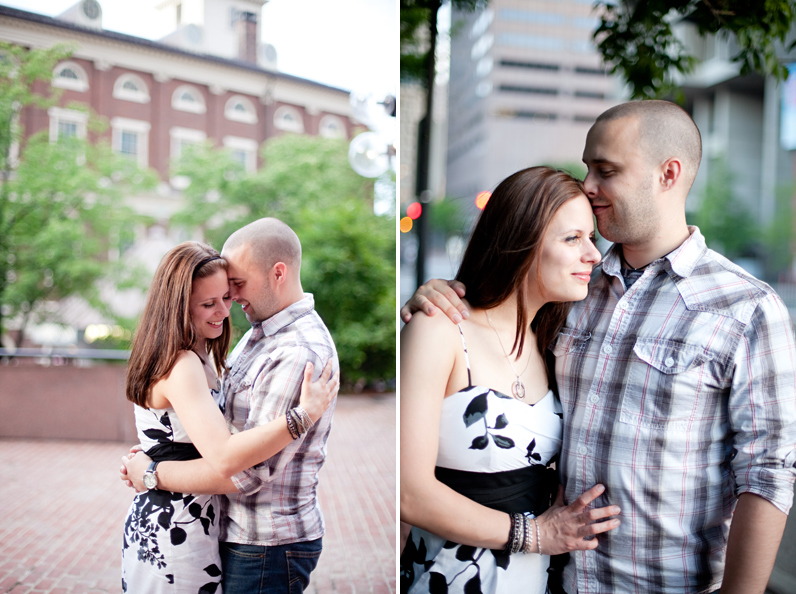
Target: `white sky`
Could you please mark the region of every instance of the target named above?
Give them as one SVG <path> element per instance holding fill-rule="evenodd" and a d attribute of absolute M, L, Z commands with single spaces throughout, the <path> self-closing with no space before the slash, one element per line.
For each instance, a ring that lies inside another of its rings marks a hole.
<path fill-rule="evenodd" d="M 396 95 L 398 88 L 398 0 L 270 0 L 264 7 L 261 17 L 263 42 L 273 44 L 277 51 L 277 63 L 280 71 L 345 89 L 371 93 L 376 97 L 389 93 Z M 99 0 L 103 13 L 103 29 L 155 40 L 170 32 L 158 24 L 158 11 L 153 7 L 163 0 Z M 75 4 L 78 0 L 0 0 L 0 4 L 55 17 Z"/>

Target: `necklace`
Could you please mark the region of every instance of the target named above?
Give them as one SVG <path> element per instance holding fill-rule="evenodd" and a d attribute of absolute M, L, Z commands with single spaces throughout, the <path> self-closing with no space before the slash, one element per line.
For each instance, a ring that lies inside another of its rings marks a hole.
<path fill-rule="evenodd" d="M 649 265 L 649 263 L 645 265 L 638 268 L 635 268 L 630 265 L 629 264 L 624 257 L 623 252 L 621 255 L 621 261 L 628 270 L 632 272 L 640 272 L 646 269 Z"/>
<path fill-rule="evenodd" d="M 491 326 L 497 337 L 503 353 L 510 365 L 512 370 L 516 377 L 516 381 L 512 385 L 512 392 L 515 398 L 522 400 L 524 399 L 526 394 L 525 387 L 520 378 L 521 375 L 525 373 L 530 362 L 530 355 L 522 372 L 518 374 L 515 369 L 508 354 L 506 352 L 499 335 L 493 324 L 488 311 L 484 310 L 490 326 Z"/>

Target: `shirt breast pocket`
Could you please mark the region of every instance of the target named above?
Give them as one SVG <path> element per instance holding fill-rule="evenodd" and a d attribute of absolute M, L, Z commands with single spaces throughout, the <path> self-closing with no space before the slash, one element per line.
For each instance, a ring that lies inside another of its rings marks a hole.
<path fill-rule="evenodd" d="M 633 348 L 634 361 L 630 361 L 627 381 L 624 387 L 619 420 L 624 423 L 636 425 L 652 430 L 671 431 L 685 431 L 705 405 L 705 401 L 721 383 L 716 370 L 715 356 L 708 350 L 701 346 L 687 343 L 674 339 L 648 338 L 637 338 Z"/>

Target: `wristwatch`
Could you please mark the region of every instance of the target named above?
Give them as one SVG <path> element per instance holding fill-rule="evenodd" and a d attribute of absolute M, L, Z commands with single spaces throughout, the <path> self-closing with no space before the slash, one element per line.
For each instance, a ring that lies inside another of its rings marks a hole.
<path fill-rule="evenodd" d="M 158 484 L 157 476 L 156 471 L 156 467 L 159 462 L 153 460 L 150 464 L 148 468 L 145 472 L 143 476 L 143 483 L 147 490 L 156 489 Z"/>

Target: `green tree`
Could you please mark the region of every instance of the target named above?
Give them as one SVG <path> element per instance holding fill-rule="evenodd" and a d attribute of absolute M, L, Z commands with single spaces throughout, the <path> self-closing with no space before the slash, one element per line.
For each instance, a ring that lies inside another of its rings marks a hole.
<path fill-rule="evenodd" d="M 110 266 L 105 256 L 114 242 L 127 241 L 132 213 L 121 205 L 122 189 L 131 186 L 147 187 L 154 181 L 150 174 L 138 170 L 134 163 L 112 153 L 106 142 L 92 143 L 76 138 L 66 138 L 52 144 L 47 133 L 43 132 L 26 138 L 17 117 L 23 109 L 43 108 L 56 102 L 59 94 L 52 92 L 44 96 L 32 91 L 35 81 L 49 82 L 55 64 L 69 55 L 69 49 L 62 46 L 31 50 L 0 42 L 0 195 L 0 333 L 5 318 L 21 315 L 23 331 L 29 316 L 34 313 L 44 318 L 43 302 L 78 294 L 100 308 L 96 282 L 110 272 Z M 102 125 L 90 120 L 91 131 L 99 132 Z"/>
<path fill-rule="evenodd" d="M 791 183 L 783 187 L 777 188 L 776 195 L 775 213 L 772 221 L 766 228 L 762 238 L 764 247 L 766 270 L 766 277 L 772 281 L 777 281 L 780 275 L 790 273 L 793 261 L 794 247 L 793 208 L 792 200 L 794 195 L 794 184 Z"/>
<path fill-rule="evenodd" d="M 348 385 L 377 380 L 392 380 L 395 376 L 395 218 L 375 216 L 372 208 L 373 182 L 357 175 L 347 162 L 347 142 L 306 136 L 284 135 L 265 142 L 263 149 L 264 167 L 255 175 L 246 175 L 225 153 L 206 145 L 189 152 L 178 166 L 177 173 L 192 180 L 185 192 L 189 205 L 172 220 L 191 228 L 201 228 L 208 242 L 219 248 L 233 231 L 261 217 L 273 216 L 290 225 L 301 239 L 303 253 L 302 287 L 315 295 L 316 309 L 330 329 L 338 349 L 343 379 Z M 237 339 L 249 326 L 239 308 L 233 308 L 233 322 Z"/>
<path fill-rule="evenodd" d="M 677 90 L 673 82 L 673 73 L 688 74 L 697 62 L 673 32 L 672 25 L 682 20 L 694 24 L 700 35 L 733 35 L 739 50 L 732 60 L 740 64 L 740 74 L 755 72 L 774 75 L 781 80 L 787 78 L 788 71 L 778 56 L 778 48 L 782 48 L 789 36 L 796 12 L 796 0 L 597 0 L 594 5 L 601 15 L 601 21 L 594 33 L 594 39 L 611 73 L 619 74 L 627 81 L 633 99 L 660 98 L 676 94 Z"/>
<path fill-rule="evenodd" d="M 757 249 L 757 242 L 760 235 L 760 230 L 749 210 L 737 197 L 734 190 L 734 178 L 725 159 L 715 159 L 711 163 L 707 182 L 704 186 L 704 191 L 697 209 L 689 218 L 689 223 L 698 226 L 709 246 L 730 259 L 754 256 Z"/>

